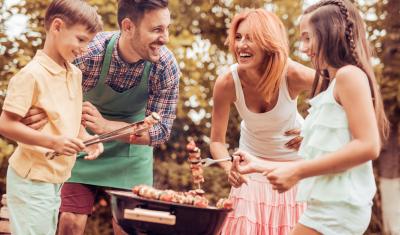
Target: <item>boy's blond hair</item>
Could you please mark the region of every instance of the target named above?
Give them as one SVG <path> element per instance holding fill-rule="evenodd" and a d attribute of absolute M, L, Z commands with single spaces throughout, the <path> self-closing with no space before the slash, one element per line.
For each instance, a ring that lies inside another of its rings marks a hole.
<path fill-rule="evenodd" d="M 98 32 L 102 30 L 102 24 L 101 20 L 94 7 L 90 6 L 89 4 L 82 0 L 53 0 L 47 9 L 44 20 L 45 29 L 49 30 L 51 24 L 55 18 L 60 18 L 65 22 L 68 27 L 76 24 L 80 24 L 86 26 L 88 31 L 92 33 Z"/>

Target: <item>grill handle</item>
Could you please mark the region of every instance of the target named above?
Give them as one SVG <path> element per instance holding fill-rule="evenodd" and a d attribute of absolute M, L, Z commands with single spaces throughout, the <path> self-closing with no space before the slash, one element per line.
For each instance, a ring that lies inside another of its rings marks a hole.
<path fill-rule="evenodd" d="M 136 208 L 134 209 L 125 209 L 124 212 L 124 219 L 132 220 L 162 224 L 169 225 L 175 225 L 176 221 L 176 216 L 164 211 L 157 211 L 140 208 Z"/>

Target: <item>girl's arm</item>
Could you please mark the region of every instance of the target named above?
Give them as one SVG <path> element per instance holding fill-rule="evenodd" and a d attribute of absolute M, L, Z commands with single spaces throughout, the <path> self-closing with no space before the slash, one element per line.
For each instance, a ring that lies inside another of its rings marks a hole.
<path fill-rule="evenodd" d="M 238 172 L 242 174 L 256 173 L 262 173 L 266 174 L 279 167 L 281 167 L 291 164 L 285 161 L 281 162 L 277 161 L 271 161 L 256 157 L 244 151 L 240 150 L 239 150 L 234 153 L 234 159 L 233 163 L 235 168 Z"/>
<path fill-rule="evenodd" d="M 280 191 L 285 191 L 304 178 L 321 175 L 338 173 L 366 162 L 375 159 L 379 156 L 380 148 L 380 140 L 378 128 L 374 110 L 369 86 L 367 78 L 364 72 L 355 66 L 347 66 L 338 70 L 336 77 L 336 85 L 334 89 L 334 95 L 336 100 L 343 107 L 347 117 L 352 139 L 349 143 L 339 150 L 325 155 L 312 160 L 296 162 L 285 167 L 276 169 L 267 175 L 268 179 Z"/>
<path fill-rule="evenodd" d="M 25 125 L 20 122 L 22 118 L 16 114 L 3 110 L 0 117 L 0 134 L 8 138 L 28 145 L 32 145 L 39 146 L 54 150 L 59 153 L 66 155 L 73 155 L 84 148 L 82 141 L 76 138 L 68 138 L 61 136 L 53 136 L 46 134 L 40 132 L 29 127 Z"/>

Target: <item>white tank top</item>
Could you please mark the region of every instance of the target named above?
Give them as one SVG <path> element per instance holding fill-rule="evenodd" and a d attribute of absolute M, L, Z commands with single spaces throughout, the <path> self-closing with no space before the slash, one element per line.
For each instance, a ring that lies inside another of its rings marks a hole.
<path fill-rule="evenodd" d="M 285 161 L 296 160 L 300 158 L 296 151 L 286 148 L 285 144 L 294 137 L 292 136 L 284 136 L 285 131 L 296 128 L 300 128 L 304 120 L 297 110 L 297 99 L 291 99 L 287 86 L 286 75 L 281 80 L 279 91 L 279 95 L 277 103 L 273 109 L 264 113 L 255 113 L 249 110 L 246 105 L 243 91 L 237 70 L 238 64 L 235 64 L 230 67 L 235 86 L 236 100 L 234 103 L 242 119 L 241 124 L 241 132 L 239 144 L 239 148 L 256 156 L 272 160 Z"/>

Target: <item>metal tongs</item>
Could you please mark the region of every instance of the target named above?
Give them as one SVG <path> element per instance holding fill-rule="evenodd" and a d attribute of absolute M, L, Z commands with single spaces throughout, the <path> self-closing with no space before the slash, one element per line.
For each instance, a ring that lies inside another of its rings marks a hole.
<path fill-rule="evenodd" d="M 144 120 L 132 123 L 123 127 L 101 135 L 95 137 L 91 139 L 87 140 L 82 143 L 84 143 L 86 147 L 97 143 L 111 141 L 127 135 L 140 135 L 142 134 L 149 129 L 153 125 L 157 123 L 161 119 L 158 113 L 153 112 L 153 113 L 144 119 Z M 50 152 L 48 152 L 44 155 L 51 160 L 55 158 L 56 156 L 60 156 L 61 154 L 54 151 Z"/>
<path fill-rule="evenodd" d="M 219 159 L 205 158 L 201 159 L 200 162 L 201 163 L 203 167 L 207 167 L 214 164 L 221 162 L 227 161 L 231 161 L 232 162 L 234 158 L 232 157 L 234 156 L 230 156 L 223 158 Z"/>

